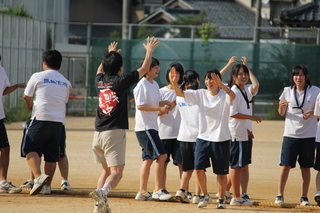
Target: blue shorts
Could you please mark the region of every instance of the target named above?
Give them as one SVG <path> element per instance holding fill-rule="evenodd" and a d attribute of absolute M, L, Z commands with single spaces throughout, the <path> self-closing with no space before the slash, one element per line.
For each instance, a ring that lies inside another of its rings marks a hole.
<path fill-rule="evenodd" d="M 315 139 L 314 137 L 310 138 L 300 138 L 284 137 L 283 140 L 280 158 L 280 162 L 279 165 L 284 166 L 291 166 L 293 169 L 296 165 L 297 158 L 301 168 L 311 168 L 314 166 L 315 144 Z"/>
<path fill-rule="evenodd" d="M 172 156 L 173 162 L 173 164 L 177 165 L 178 163 L 182 163 L 180 148 L 180 142 L 175 139 L 163 139 L 165 140 L 161 140 L 161 141 L 164 145 L 166 152 L 168 156 L 166 163 L 170 162 L 170 156 Z"/>
<path fill-rule="evenodd" d="M 66 154 L 66 134 L 65 125 L 63 125 L 62 128 L 60 142 L 60 158 L 68 156 Z M 27 156 L 23 153 L 22 148 L 23 142 L 27 128 L 26 127 L 23 131 L 22 143 L 21 144 L 20 153 L 21 157 L 25 158 Z M 28 124 L 32 121 L 31 120 L 27 122 L 26 125 L 30 125 Z"/>
<path fill-rule="evenodd" d="M 225 175 L 229 173 L 229 167 L 230 145 L 230 140 L 225 141 L 221 142 L 217 142 L 205 141 L 201 139 L 197 138 L 196 142 L 195 155 L 195 169 L 198 170 L 204 170 L 210 163 L 210 157 L 211 159 L 212 166 L 213 168 L 213 172 L 218 175 Z"/>
<path fill-rule="evenodd" d="M 143 161 L 145 160 L 152 159 L 154 160 L 160 155 L 166 154 L 166 151 L 164 146 L 160 139 L 157 131 L 153 129 L 149 129 L 151 130 L 141 131 L 136 131 L 135 133 L 139 143 L 142 148 L 142 157 Z"/>
<path fill-rule="evenodd" d="M 2 118 L 0 121 L 0 148 L 10 147 L 10 144 L 9 143 L 7 134 L 5 124 L 4 126 L 4 121 Z"/>
<path fill-rule="evenodd" d="M 184 142 L 180 141 L 180 150 L 182 162 L 182 170 L 185 171 L 193 170 L 194 168 L 194 160 L 195 150 L 196 142 Z"/>
<path fill-rule="evenodd" d="M 21 155 L 24 156 L 31 152 L 37 152 L 40 158 L 44 154 L 44 161 L 49 162 L 58 162 L 60 159 L 60 144 L 61 136 L 63 129 L 63 125 L 61 122 L 43 121 L 35 120 L 31 120 L 31 121 L 26 129 L 21 146 Z"/>
<path fill-rule="evenodd" d="M 316 153 L 314 166 L 313 168 L 318 171 L 320 171 L 320 142 L 316 142 L 315 145 L 316 149 Z"/>
<path fill-rule="evenodd" d="M 252 159 L 251 161 L 252 155 L 252 140 L 247 140 L 249 141 L 233 141 L 231 142 L 230 157 L 230 166 L 233 170 L 234 169 L 238 167 L 244 167 L 247 165 L 252 163 Z"/>

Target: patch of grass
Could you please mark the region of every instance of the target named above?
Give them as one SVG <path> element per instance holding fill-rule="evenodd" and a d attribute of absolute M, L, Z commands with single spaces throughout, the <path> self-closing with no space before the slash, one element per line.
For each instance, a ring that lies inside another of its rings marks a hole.
<path fill-rule="evenodd" d="M 26 121 L 27 121 L 30 119 L 31 115 L 31 111 L 27 110 L 26 104 L 22 101 L 21 102 L 17 104 L 19 105 L 16 107 L 9 107 L 8 104 L 6 104 L 4 105 L 4 109 L 6 117 L 5 116 L 4 123 L 5 123 L 9 124 L 13 122 Z"/>

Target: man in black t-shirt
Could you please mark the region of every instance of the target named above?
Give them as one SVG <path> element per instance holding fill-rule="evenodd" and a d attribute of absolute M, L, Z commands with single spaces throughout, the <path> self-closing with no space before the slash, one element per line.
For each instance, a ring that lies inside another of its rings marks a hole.
<path fill-rule="evenodd" d="M 118 42 L 112 42 L 108 47 L 108 51 L 98 69 L 95 81 L 95 85 L 99 101 L 95 123 L 95 130 L 92 147 L 95 162 L 102 164 L 102 172 L 97 183 L 97 189 L 92 192 L 93 199 L 97 201 L 94 208 L 94 212 L 111 212 L 107 200 L 107 194 L 116 187 L 122 177 L 125 162 L 126 142 L 126 136 L 125 129 L 128 129 L 127 91 L 127 90 L 149 71 L 152 57 L 152 53 L 159 43 L 158 39 L 148 37 L 147 44 L 143 44 L 146 50 L 145 60 L 139 69 L 123 75 L 123 66 L 122 57 L 117 49 Z"/>

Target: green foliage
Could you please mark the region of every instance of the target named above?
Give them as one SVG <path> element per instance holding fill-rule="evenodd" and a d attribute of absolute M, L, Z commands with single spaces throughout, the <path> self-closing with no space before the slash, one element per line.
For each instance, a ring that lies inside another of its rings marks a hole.
<path fill-rule="evenodd" d="M 147 38 L 147 37 L 152 35 L 152 31 L 145 26 L 141 25 L 143 26 L 139 26 L 138 29 L 137 35 L 137 39 L 143 39 Z"/>
<path fill-rule="evenodd" d="M 119 30 L 115 30 L 110 33 L 110 38 L 115 39 L 121 39 L 121 34 Z"/>
<path fill-rule="evenodd" d="M 20 101 L 17 107 L 8 107 L 8 104 L 4 104 L 4 108 L 6 116 L 6 117 L 4 120 L 5 123 L 9 123 L 23 121 L 27 121 L 30 119 L 31 115 L 31 111 L 28 110 L 25 103 L 22 101 Z"/>
<path fill-rule="evenodd" d="M 15 9 L 10 6 L 8 10 L 0 10 L 0 13 L 12 15 L 24 17 L 32 18 L 32 15 L 28 13 L 24 6 L 24 4 L 21 4 L 21 6 Z"/>
<path fill-rule="evenodd" d="M 268 106 L 267 112 L 268 110 L 268 116 L 267 116 L 261 119 L 266 120 L 284 120 L 285 118 L 285 116 L 283 116 L 279 115 L 278 110 L 278 105 L 270 105 L 272 106 Z"/>
<path fill-rule="evenodd" d="M 206 22 L 201 24 L 201 28 L 198 29 L 198 31 L 203 41 L 208 42 L 209 40 L 210 39 L 215 38 L 218 34 L 218 27 L 210 22 Z"/>

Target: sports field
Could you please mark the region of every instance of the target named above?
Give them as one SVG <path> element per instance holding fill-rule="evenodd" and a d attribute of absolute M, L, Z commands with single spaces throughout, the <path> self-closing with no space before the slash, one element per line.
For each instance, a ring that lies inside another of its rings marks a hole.
<path fill-rule="evenodd" d="M 277 191 L 277 185 L 279 170 L 278 164 L 284 121 L 264 121 L 260 124 L 253 124 L 255 137 L 253 151 L 253 163 L 250 167 L 250 180 L 248 193 L 254 203 L 254 207 L 232 207 L 228 205 L 226 210 L 216 210 L 214 204 L 209 204 L 206 208 L 198 209 L 196 204 L 182 204 L 175 202 L 135 201 L 134 197 L 139 188 L 139 170 L 141 163 L 141 149 L 133 132 L 134 124 L 134 119 L 130 118 L 130 128 L 127 132 L 127 153 L 126 164 L 123 178 L 117 188 L 109 194 L 109 204 L 113 212 L 151 213 L 200 212 L 208 212 L 219 211 L 239 213 L 246 212 L 320 212 L 320 207 L 316 206 L 313 197 L 315 190 L 315 181 L 316 171 L 312 170 L 311 184 L 308 197 L 313 206 L 309 207 L 298 207 L 301 190 L 301 177 L 299 167 L 291 170 L 285 192 L 285 205 L 273 204 Z M 69 179 L 73 191 L 65 192 L 60 190 L 60 176 L 58 168 L 52 182 L 53 195 L 40 195 L 30 196 L 29 191 L 24 190 L 19 194 L 0 194 L 1 212 L 25 212 L 29 213 L 48 212 L 70 213 L 75 212 L 93 212 L 94 200 L 90 197 L 90 193 L 96 186 L 96 182 L 101 170 L 99 165 L 94 163 L 91 148 L 92 139 L 94 130 L 94 117 L 68 117 L 66 125 L 67 135 L 67 151 L 70 166 Z M 29 178 L 29 169 L 25 159 L 20 157 L 20 147 L 23 127 L 21 122 L 6 125 L 11 146 L 11 154 L 8 178 L 14 185 L 19 186 Z M 177 168 L 171 162 L 168 168 L 167 189 L 173 196 L 179 188 L 179 177 Z M 213 198 L 217 191 L 216 177 L 209 168 L 207 172 L 209 192 Z M 154 186 L 153 173 L 150 174 L 149 191 L 152 191 Z M 195 182 L 194 177 L 190 183 L 190 192 L 194 191 Z"/>

